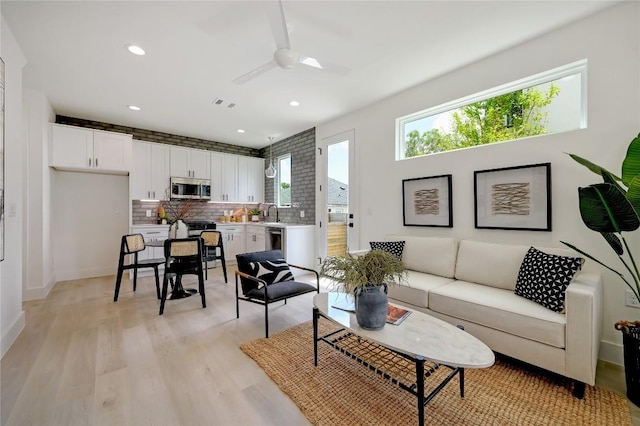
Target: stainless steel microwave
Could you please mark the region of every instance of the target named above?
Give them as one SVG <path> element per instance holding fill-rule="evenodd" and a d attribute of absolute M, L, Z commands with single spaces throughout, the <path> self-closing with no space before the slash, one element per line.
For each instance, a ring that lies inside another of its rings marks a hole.
<path fill-rule="evenodd" d="M 211 184 L 209 179 L 184 178 L 176 177 L 172 177 L 170 180 L 171 194 L 171 199 L 186 199 L 209 200 L 211 199 Z"/>

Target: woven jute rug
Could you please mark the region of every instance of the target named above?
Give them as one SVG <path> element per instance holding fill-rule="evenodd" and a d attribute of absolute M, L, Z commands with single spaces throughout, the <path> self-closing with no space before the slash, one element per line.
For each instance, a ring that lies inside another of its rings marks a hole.
<path fill-rule="evenodd" d="M 242 345 L 241 349 L 254 360 L 297 405 L 313 425 L 410 425 L 418 423 L 416 397 L 323 342 L 319 342 L 319 357 L 318 368 L 313 363 L 313 327 L 310 321 L 273 335 L 269 339 L 261 338 Z M 494 367 L 479 370 L 465 369 L 465 398 L 460 398 L 458 377 L 453 379 L 425 408 L 425 425 L 631 425 L 631 418 L 627 400 L 619 394 L 587 385 L 583 401 L 572 397 L 569 380 L 528 368 L 508 359 L 498 358 Z M 450 371 L 441 367 L 434 376 L 427 378 L 425 386 L 427 392 L 441 381 L 440 376 Z M 335 326 L 321 318 L 320 332 L 327 333 Z"/>

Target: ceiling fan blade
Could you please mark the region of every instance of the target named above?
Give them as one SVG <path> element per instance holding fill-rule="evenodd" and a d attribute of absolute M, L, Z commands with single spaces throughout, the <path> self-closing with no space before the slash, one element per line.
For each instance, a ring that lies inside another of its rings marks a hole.
<path fill-rule="evenodd" d="M 269 1 L 264 3 L 265 10 L 269 21 L 276 44 L 278 49 L 290 49 L 290 44 L 288 31 L 284 13 L 282 1 Z"/>
<path fill-rule="evenodd" d="M 351 70 L 350 68 L 315 58 L 301 55 L 298 60 L 299 63 L 318 69 L 332 73 L 342 75 L 347 75 Z"/>
<path fill-rule="evenodd" d="M 233 80 L 234 83 L 239 84 L 243 84 L 268 71 L 278 66 L 273 60 Z"/>

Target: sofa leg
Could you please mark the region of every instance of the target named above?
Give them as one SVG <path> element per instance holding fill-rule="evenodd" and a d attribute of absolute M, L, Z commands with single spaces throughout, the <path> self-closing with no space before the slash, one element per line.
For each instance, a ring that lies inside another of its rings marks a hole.
<path fill-rule="evenodd" d="M 584 399 L 585 387 L 585 383 L 575 380 L 574 381 L 573 396 L 579 399 Z"/>

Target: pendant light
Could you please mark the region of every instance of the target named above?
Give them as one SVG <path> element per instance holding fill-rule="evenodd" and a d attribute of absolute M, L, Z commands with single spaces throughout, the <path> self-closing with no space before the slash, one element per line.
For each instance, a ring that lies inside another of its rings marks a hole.
<path fill-rule="evenodd" d="M 277 173 L 277 171 L 273 165 L 272 158 L 272 144 L 274 139 L 273 135 L 269 137 L 270 145 L 270 150 L 269 165 L 266 169 L 265 172 L 265 176 L 268 178 L 275 178 Z"/>

